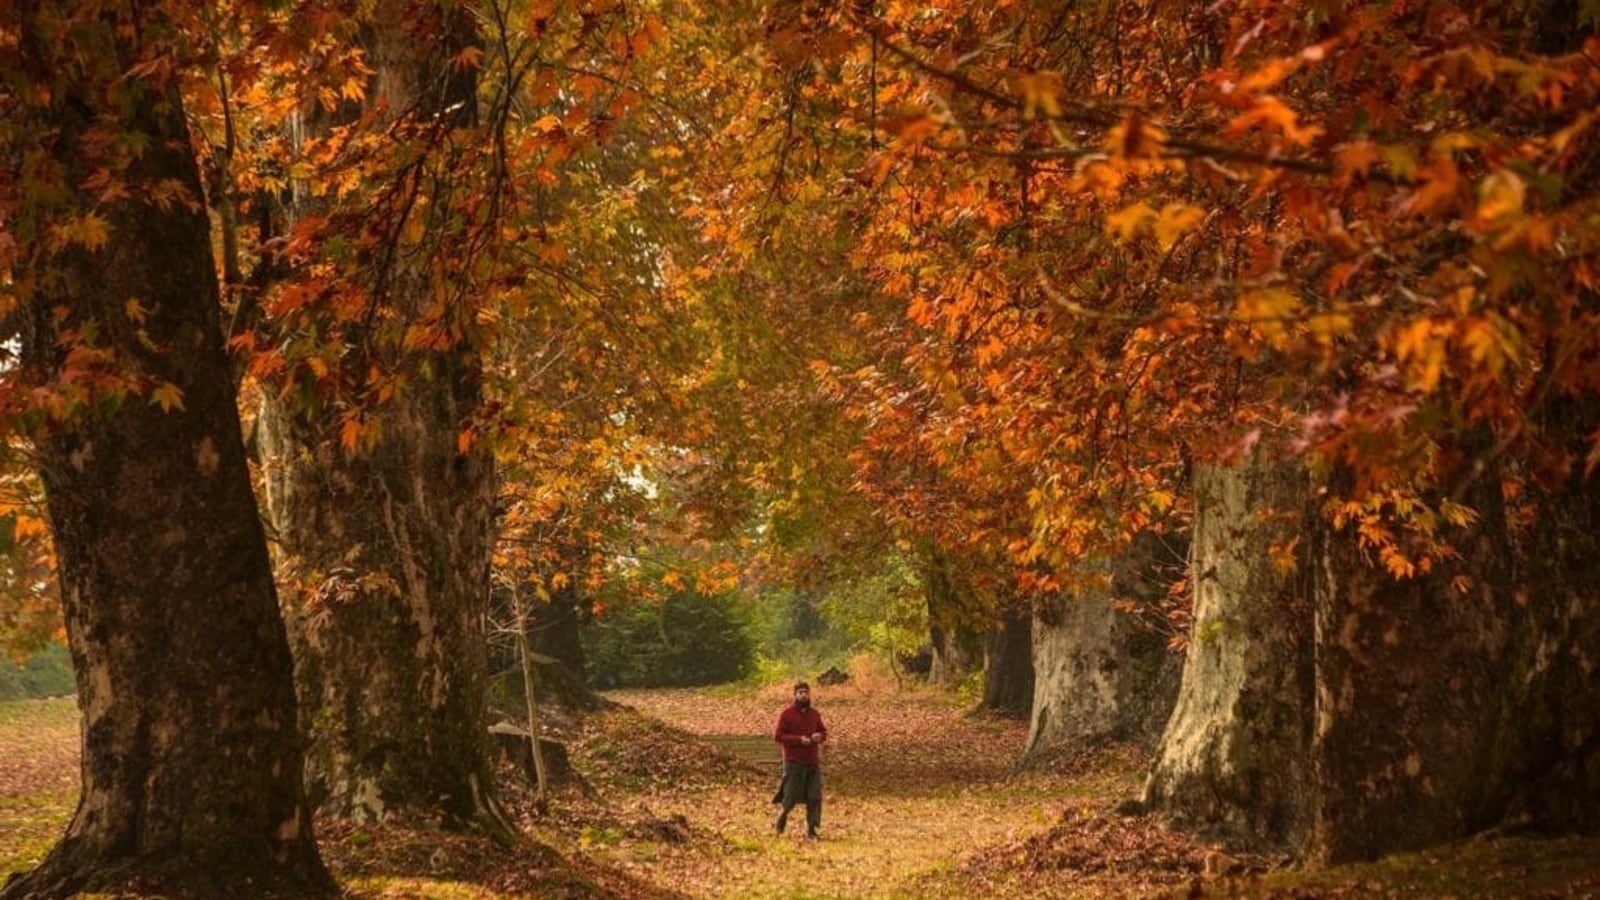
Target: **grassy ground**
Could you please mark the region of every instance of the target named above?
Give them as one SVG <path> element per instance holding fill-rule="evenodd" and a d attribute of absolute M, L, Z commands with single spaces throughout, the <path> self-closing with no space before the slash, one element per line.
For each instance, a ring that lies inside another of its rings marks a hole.
<path fill-rule="evenodd" d="M 782 837 L 770 833 L 778 757 L 767 735 L 787 691 L 737 689 L 620 692 L 611 696 L 631 706 L 578 720 L 555 719 L 554 730 L 569 748 L 578 779 L 540 804 L 507 766 L 504 800 L 530 841 L 508 850 L 477 836 L 446 834 L 424 822 L 392 822 L 379 827 L 320 822 L 323 855 L 351 897 L 903 898 L 934 896 L 1033 897 L 1180 896 L 1600 897 L 1600 839 L 1485 839 L 1365 866 L 1316 871 L 1274 870 L 1273 861 L 1225 856 L 1141 819 L 1117 816 L 1110 807 L 1138 790 L 1143 759 L 1127 748 L 1063 757 L 1035 772 L 1011 771 L 1026 734 L 1022 723 L 969 717 L 942 696 L 847 686 L 817 690 L 817 703 L 832 733 L 824 761 L 827 789 L 822 842 L 804 843 L 798 826 Z M 67 822 L 76 795 L 77 714 L 69 700 L 0 704 L 0 877 L 35 863 Z"/>
<path fill-rule="evenodd" d="M 61 834 L 76 804 L 78 788 L 79 719 L 75 701 L 70 698 L 0 702 L 0 883 L 11 872 L 33 867 Z"/>

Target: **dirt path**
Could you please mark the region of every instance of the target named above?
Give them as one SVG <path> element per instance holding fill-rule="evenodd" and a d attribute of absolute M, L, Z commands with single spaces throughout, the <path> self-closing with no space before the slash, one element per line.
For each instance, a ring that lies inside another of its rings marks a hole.
<path fill-rule="evenodd" d="M 776 781 L 778 754 L 769 732 L 785 697 L 783 691 L 721 695 L 704 691 L 631 691 L 612 697 L 767 767 L 771 777 L 754 789 L 747 785 L 668 793 L 646 802 L 657 816 L 681 815 L 694 826 L 716 833 L 725 843 L 721 851 L 694 846 L 644 859 L 629 859 L 630 848 L 619 847 L 612 861 L 648 869 L 657 883 L 704 897 L 925 897 L 933 879 L 950 872 L 973 851 L 1045 830 L 1078 803 L 1134 791 L 1137 774 L 1110 764 L 1089 777 L 1012 772 L 1026 737 L 1026 723 L 967 717 L 948 700 L 927 695 L 863 696 L 847 689 L 819 690 L 815 701 L 831 733 L 824 759 L 826 794 L 822 842 L 803 843 L 796 827 L 783 837 L 772 835 L 771 785 Z"/>

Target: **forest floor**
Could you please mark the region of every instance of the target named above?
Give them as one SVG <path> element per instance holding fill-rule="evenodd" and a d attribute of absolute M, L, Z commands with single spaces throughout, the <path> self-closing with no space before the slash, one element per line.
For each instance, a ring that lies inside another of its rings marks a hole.
<path fill-rule="evenodd" d="M 362 826 L 324 822 L 318 826 L 325 859 L 352 898 L 419 897 L 819 898 L 1205 896 L 1600 897 L 1600 839 L 1488 838 L 1370 865 L 1310 871 L 1285 868 L 1278 860 L 1225 854 L 1164 830 L 1151 820 L 1114 813 L 1117 803 L 1136 794 L 1145 760 L 1129 747 L 1058 756 L 1020 773 L 1013 770 L 1027 731 L 1021 722 L 969 716 L 945 695 L 848 685 L 814 690 L 831 735 L 824 759 L 826 791 L 822 842 L 804 843 L 800 808 L 785 836 L 771 833 L 778 758 L 768 735 L 787 690 L 737 688 L 610 693 L 624 707 L 551 724 L 570 752 L 578 782 L 559 789 L 541 810 L 507 765 L 506 806 L 535 842 L 507 850 L 477 836 L 442 833 L 423 822 Z M 77 713 L 70 699 L 0 704 L 0 878 L 35 864 L 62 830 L 76 801 Z"/>

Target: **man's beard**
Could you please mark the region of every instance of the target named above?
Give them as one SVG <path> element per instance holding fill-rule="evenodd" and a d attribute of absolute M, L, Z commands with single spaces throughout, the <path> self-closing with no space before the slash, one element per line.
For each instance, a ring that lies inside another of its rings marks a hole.
<path fill-rule="evenodd" d="M 797 698 L 795 701 L 795 706 L 800 709 L 805 709 L 810 707 L 810 701 L 806 698 Z"/>

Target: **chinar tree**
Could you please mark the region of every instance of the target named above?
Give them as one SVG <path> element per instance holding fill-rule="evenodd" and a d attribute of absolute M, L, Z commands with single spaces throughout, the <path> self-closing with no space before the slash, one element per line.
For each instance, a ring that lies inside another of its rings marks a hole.
<path fill-rule="evenodd" d="M 58 896 L 126 887 L 213 896 L 276 890 L 300 894 L 332 889 L 317 853 L 304 794 L 290 656 L 262 530 L 251 491 L 234 392 L 219 330 L 219 297 L 207 219 L 179 83 L 187 62 L 188 4 L 8 3 L 0 15 L 0 184 L 0 217 L 11 240 L 0 240 L 0 281 L 7 285 L 6 315 L 22 357 L 3 364 L 8 424 L 32 442 L 45 488 L 83 720 L 82 798 L 63 839 L 36 869 L 7 884 L 4 897 Z"/>
<path fill-rule="evenodd" d="M 471 12 L 461 4 L 418 2 L 350 24 L 369 71 L 360 100 L 317 106 L 302 117 L 299 152 L 312 176 L 296 187 L 283 263 L 292 273 L 265 303 L 266 328 L 290 360 L 268 383 L 259 432 L 267 463 L 266 500 L 281 544 L 299 696 L 309 729 L 308 786 L 319 809 L 366 820 L 407 809 L 508 837 L 511 831 L 495 798 L 488 762 L 484 618 L 488 603 L 494 475 L 489 443 L 481 441 L 482 369 L 476 326 L 460 261 L 473 259 L 474 219 L 488 195 L 473 178 L 478 115 L 478 33 Z M 346 193 L 330 185 L 341 177 L 361 187 Z"/>

